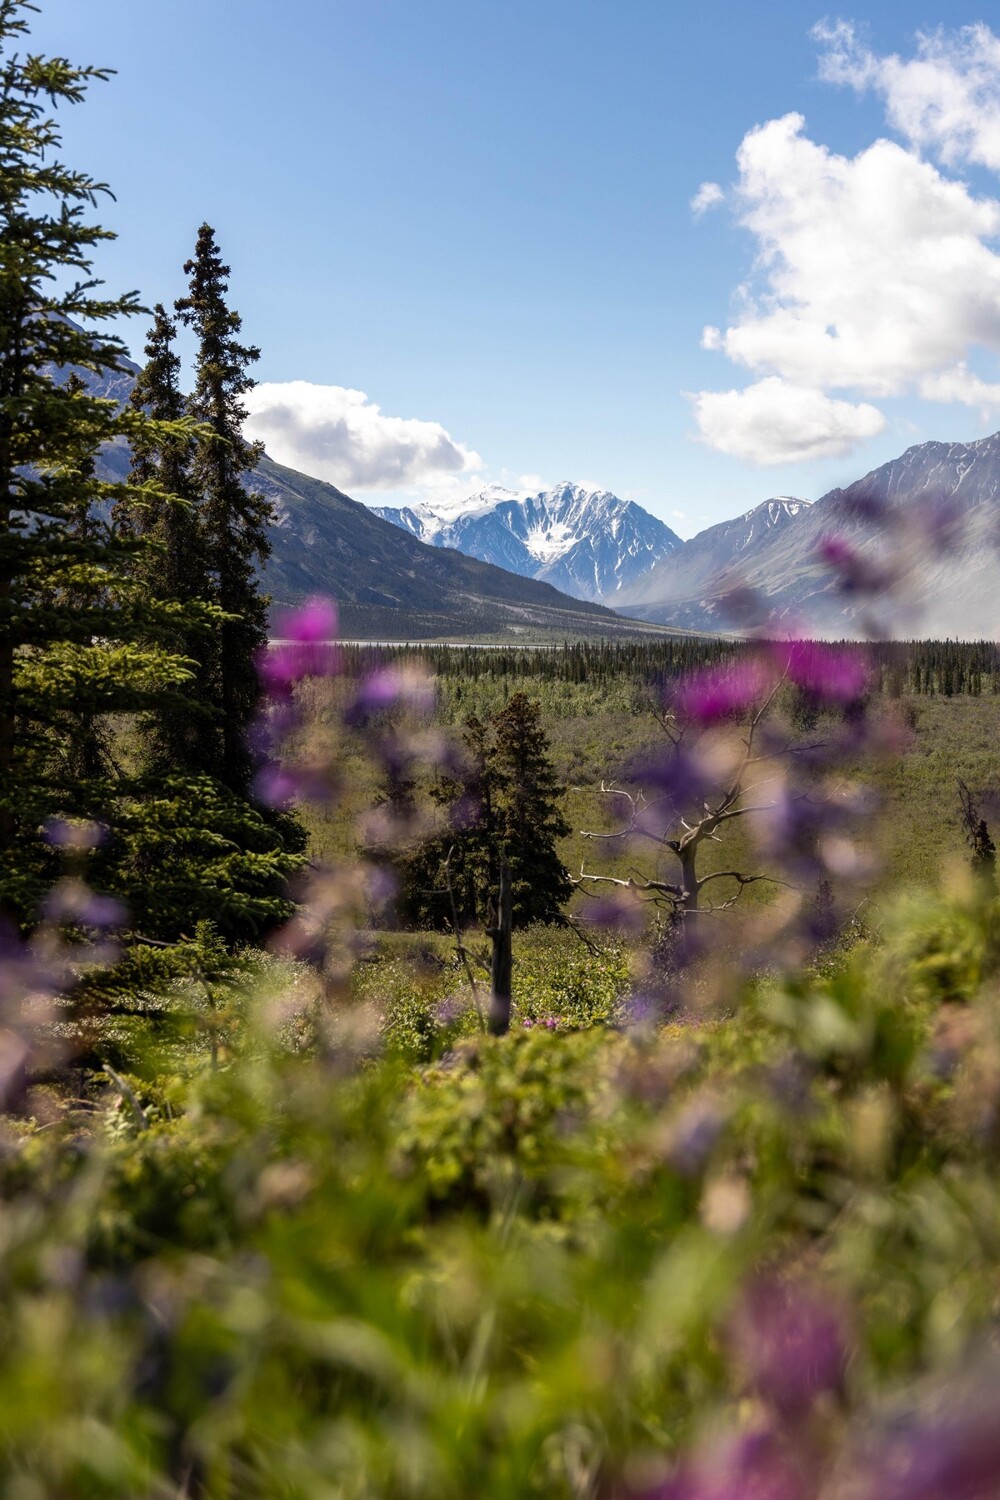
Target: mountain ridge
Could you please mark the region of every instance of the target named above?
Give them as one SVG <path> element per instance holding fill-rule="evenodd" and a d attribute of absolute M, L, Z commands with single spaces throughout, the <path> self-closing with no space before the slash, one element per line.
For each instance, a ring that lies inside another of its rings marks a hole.
<path fill-rule="evenodd" d="M 431 501 L 406 507 L 376 507 L 377 514 L 435 546 L 451 547 L 524 576 L 546 581 L 577 598 L 607 603 L 641 577 L 654 563 L 682 546 L 680 538 L 663 522 L 632 501 L 622 499 L 609 491 L 593 491 L 567 480 L 544 491 L 519 492 L 492 485 L 445 511 Z"/>
<path fill-rule="evenodd" d="M 263 570 L 263 584 L 276 610 L 292 606 L 311 593 L 325 593 L 337 598 L 342 630 L 347 634 L 421 638 L 449 635 L 517 634 L 631 634 L 649 627 L 623 618 L 597 603 L 570 597 L 546 581 L 528 578 L 449 549 L 430 546 L 380 518 L 374 510 L 327 483 L 278 464 L 266 455 L 245 482 L 265 494 L 275 508 L 275 521 L 270 530 L 271 553 Z M 123 405 L 129 398 L 140 367 L 123 355 L 118 370 L 95 378 L 91 372 L 78 371 L 96 394 Z M 131 454 L 123 440 L 104 447 L 96 465 L 99 478 L 119 482 L 128 472 Z M 68 379 L 72 371 L 65 369 L 58 378 Z"/>
<path fill-rule="evenodd" d="M 754 591 L 773 625 L 824 635 L 874 634 L 972 638 L 995 635 L 1000 621 L 1000 591 L 997 586 L 1000 527 L 1000 432 L 966 443 L 930 441 L 914 445 L 847 486 L 835 488 L 768 531 L 741 554 L 716 546 L 709 566 L 711 534 L 725 529 L 726 522 L 685 544 L 672 573 L 658 565 L 618 606 L 634 617 L 696 630 L 717 630 L 727 627 L 726 596 L 734 587 Z M 858 580 L 830 566 L 831 541 L 844 557 L 853 553 L 870 582 L 882 577 L 882 589 L 856 587 Z"/>

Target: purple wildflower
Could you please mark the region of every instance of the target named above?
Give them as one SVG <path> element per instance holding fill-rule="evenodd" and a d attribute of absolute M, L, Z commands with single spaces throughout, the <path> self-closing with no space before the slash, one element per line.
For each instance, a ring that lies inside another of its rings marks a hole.
<path fill-rule="evenodd" d="M 726 1123 L 726 1111 L 718 1098 L 703 1094 L 687 1103 L 670 1128 L 666 1151 L 667 1159 L 682 1176 L 695 1177 L 703 1171 L 721 1135 Z"/>
<path fill-rule="evenodd" d="M 890 570 L 871 560 L 843 536 L 835 534 L 828 534 L 821 539 L 817 549 L 817 556 L 837 573 L 840 590 L 846 593 L 879 595 L 889 589 L 894 581 Z"/>
<path fill-rule="evenodd" d="M 796 686 L 820 701 L 836 704 L 844 704 L 855 701 L 863 695 L 867 682 L 868 670 L 864 656 L 858 648 L 834 646 L 807 640 L 798 640 L 774 648 L 776 662 L 786 670 L 789 678 Z"/>
<path fill-rule="evenodd" d="M 125 926 L 128 915 L 126 908 L 113 897 L 96 893 L 85 882 L 74 879 L 66 879 L 57 883 L 49 893 L 43 907 L 43 914 L 48 921 L 72 924 L 101 931 L 107 931 Z"/>
<path fill-rule="evenodd" d="M 767 695 L 773 685 L 773 674 L 762 660 L 754 658 L 706 669 L 683 681 L 678 688 L 676 700 L 680 713 L 699 724 L 710 724 L 744 712 Z"/>
<path fill-rule="evenodd" d="M 892 517 L 888 503 L 873 491 L 853 486 L 838 498 L 835 509 L 838 517 L 845 521 L 871 525 L 881 528 L 887 525 Z"/>
<path fill-rule="evenodd" d="M 853 873 L 847 867 L 846 852 L 850 848 L 849 833 L 852 819 L 865 809 L 863 801 L 845 796 L 837 799 L 810 795 L 786 785 L 776 796 L 769 808 L 757 815 L 754 825 L 759 846 L 772 858 L 780 862 L 786 872 L 804 884 L 814 884 L 830 873 L 843 875 Z"/>
<path fill-rule="evenodd" d="M 29 1056 L 29 1049 L 24 1039 L 11 1030 L 0 1028 L 0 1107 L 9 1108 L 12 1102 L 24 1092 L 28 1081 L 27 1065 Z"/>
<path fill-rule="evenodd" d="M 814 1490 L 804 1469 L 811 1467 L 787 1449 L 769 1429 L 759 1429 L 703 1448 L 693 1460 L 688 1460 L 671 1479 L 644 1494 L 643 1500 L 812 1500 Z"/>
<path fill-rule="evenodd" d="M 330 599 L 318 596 L 308 599 L 305 604 L 279 621 L 279 634 L 282 639 L 301 644 L 330 644 L 337 636 L 337 612 L 335 603 Z"/>
<path fill-rule="evenodd" d="M 870 1488 L 863 1491 L 868 1500 L 993 1500 L 1000 1490 L 1000 1427 L 996 1420 L 995 1400 L 990 1399 L 991 1380 L 960 1405 L 955 1401 L 950 1411 L 912 1422 L 906 1431 L 892 1433 L 874 1462 L 869 1460 L 865 1466 L 871 1476 Z"/>
<path fill-rule="evenodd" d="M 413 669 L 391 665 L 376 670 L 363 680 L 345 716 L 345 722 L 354 725 L 361 725 L 374 714 L 398 707 L 406 707 L 419 712 L 426 712 L 434 705 L 434 686 L 427 676 Z"/>
<path fill-rule="evenodd" d="M 585 914 L 588 921 L 602 927 L 640 932 L 644 929 L 647 919 L 646 909 L 636 894 L 627 888 L 620 887 L 610 895 L 601 896 L 588 906 Z"/>
<path fill-rule="evenodd" d="M 329 800 L 335 789 L 330 771 L 322 766 L 296 764 L 292 766 L 271 762 L 262 767 L 254 780 L 254 795 L 261 804 L 275 808 L 287 807 L 294 799 L 321 802 Z"/>
<path fill-rule="evenodd" d="M 847 1340 L 844 1320 L 835 1301 L 815 1288 L 768 1277 L 757 1282 L 748 1291 L 734 1325 L 734 1343 L 755 1390 L 783 1416 L 792 1418 L 804 1415 L 821 1395 L 841 1389 L 847 1360 Z"/>
<path fill-rule="evenodd" d="M 56 848 L 75 851 L 89 851 L 102 846 L 108 838 L 108 830 L 106 826 L 89 820 L 71 820 L 63 818 L 50 818 L 45 824 L 42 831 L 45 842 Z"/>
<path fill-rule="evenodd" d="M 926 543 L 936 555 L 952 553 L 960 543 L 964 526 L 964 518 L 961 509 L 953 497 L 942 494 L 923 496 L 909 504 L 906 509 L 906 517 L 916 528 Z"/>
<path fill-rule="evenodd" d="M 258 654 L 257 667 L 262 684 L 269 697 L 280 700 L 289 696 L 295 684 L 309 676 L 333 676 L 339 667 L 335 640 L 337 629 L 336 607 L 330 599 L 314 598 L 279 622 L 277 643 Z"/>

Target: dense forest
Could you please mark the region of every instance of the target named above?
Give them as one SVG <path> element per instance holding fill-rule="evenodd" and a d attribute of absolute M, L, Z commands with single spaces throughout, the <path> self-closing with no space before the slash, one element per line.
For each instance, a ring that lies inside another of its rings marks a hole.
<path fill-rule="evenodd" d="M 104 186 L 62 160 L 56 112 L 80 103 L 105 73 L 30 52 L 31 5 L 0 0 L 0 1444 L 0 1489 L 13 1500 L 558 1497 L 589 1500 L 989 1500 L 1000 1488 L 995 1398 L 1000 1222 L 1000 914 L 996 872 L 998 648 L 992 643 L 665 639 L 518 649 L 338 646 L 334 602 L 316 597 L 273 622 L 260 584 L 270 507 L 249 481 L 260 454 L 242 430 L 257 349 L 245 340 L 217 234 L 202 223 L 170 303 L 106 296 L 91 274 Z M 146 360 L 127 405 L 94 393 L 126 353 L 116 318 L 140 319 Z M 120 480 L 97 477 L 108 444 L 129 458 Z M 195 353 L 185 373 L 178 328 Z"/>

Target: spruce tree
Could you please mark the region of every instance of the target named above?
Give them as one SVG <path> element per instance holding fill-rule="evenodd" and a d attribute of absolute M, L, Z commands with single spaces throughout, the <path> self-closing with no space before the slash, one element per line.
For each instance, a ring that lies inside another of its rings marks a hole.
<path fill-rule="evenodd" d="M 170 647 L 177 607 L 149 598 L 132 569 L 146 543 L 122 533 L 107 516 L 128 487 L 95 478 L 95 456 L 103 443 L 140 436 L 150 419 L 93 395 L 85 383 L 119 370 L 124 347 L 116 336 L 82 329 L 78 320 L 98 329 L 111 318 L 140 311 L 135 296 L 104 298 L 90 275 L 93 248 L 114 235 L 85 218 L 106 187 L 59 160 L 60 135 L 50 110 L 82 101 L 91 82 L 106 77 L 104 70 L 18 53 L 32 6 L 19 0 L 0 0 L 0 579 L 0 911 L 26 926 L 54 872 L 52 855 L 39 832 L 49 816 L 100 813 L 114 801 L 113 771 L 100 751 L 100 724 L 108 715 L 139 712 L 182 690 L 192 674 Z M 86 753 L 81 755 L 81 725 L 87 726 Z"/>
<path fill-rule="evenodd" d="M 175 350 L 176 327 L 161 304 L 157 304 L 145 347 L 146 362 L 135 381 L 129 405 L 170 427 L 146 427 L 132 440 L 132 462 L 129 477 L 136 489 L 115 511 L 122 527 L 155 543 L 140 560 L 137 570 L 153 597 L 183 601 L 207 601 L 211 590 L 202 542 L 200 511 L 191 473 L 196 436 L 182 424 L 187 405 L 180 387 L 181 361 Z M 213 657 L 212 640 L 202 621 L 180 621 L 175 647 L 196 670 L 192 690 L 181 703 L 163 703 L 150 715 L 143 727 L 147 762 L 151 767 L 164 770 L 199 770 L 219 763 L 219 728 L 205 686 Z"/>
<path fill-rule="evenodd" d="M 556 841 L 571 831 L 559 805 L 565 790 L 560 786 L 550 758 L 548 740 L 542 727 L 540 704 L 518 691 L 493 721 L 495 740 L 490 762 L 499 841 L 509 861 L 514 920 L 516 925 L 558 921 L 572 890 L 571 879 L 557 852 Z"/>
<path fill-rule="evenodd" d="M 463 738 L 466 755 L 465 772 L 444 779 L 434 798 L 445 810 L 447 829 L 432 839 L 406 851 L 395 861 L 399 892 L 397 908 L 401 921 L 415 925 L 449 925 L 454 911 L 463 926 L 485 919 L 498 893 L 501 862 L 505 856 L 509 867 L 514 926 L 522 927 L 535 922 L 559 922 L 573 886 L 555 844 L 571 830 L 559 807 L 563 793 L 551 762 L 548 741 L 541 724 L 541 705 L 516 692 L 487 725 L 475 717 L 468 719 Z"/>
<path fill-rule="evenodd" d="M 254 383 L 247 370 L 259 357 L 259 349 L 239 342 L 242 320 L 227 304 L 229 268 L 222 261 L 213 229 L 206 223 L 199 228 L 195 256 L 184 264 L 189 281 L 188 294 L 175 303 L 178 316 L 198 336 L 195 383 L 187 410 L 205 429 L 196 445 L 190 474 L 201 503 L 201 538 L 211 598 L 226 615 L 216 632 L 216 649 L 205 678 L 208 700 L 219 714 L 220 738 L 216 765 L 205 766 L 236 794 L 250 796 L 255 768 L 246 735 L 258 707 L 260 692 L 255 662 L 267 643 L 268 598 L 260 592 L 259 572 L 270 551 L 266 528 L 274 516 L 269 501 L 243 484 L 262 456 L 262 446 L 245 440 L 242 429 L 247 413 L 242 398 Z"/>
<path fill-rule="evenodd" d="M 211 780 L 185 774 L 166 780 L 132 768 L 115 750 L 116 726 L 184 710 L 198 666 L 176 648 L 198 628 L 210 629 L 218 611 L 149 584 L 162 568 L 173 514 L 164 475 L 101 480 L 99 458 L 103 445 L 128 443 L 140 468 L 144 455 L 182 452 L 192 423 L 157 420 L 139 405 L 123 407 L 93 393 L 100 379 L 121 372 L 122 341 L 100 330 L 114 317 L 141 311 L 135 296 L 104 298 L 90 275 L 93 248 L 114 235 L 85 217 L 104 191 L 102 185 L 58 160 L 59 134 L 50 109 L 79 102 L 103 71 L 15 52 L 25 33 L 30 4 L 0 0 L 0 657 L 0 917 L 30 930 L 46 892 L 61 872 L 61 855 L 46 837 L 46 825 L 65 818 L 101 819 L 111 832 L 86 855 L 86 873 L 96 888 L 121 897 L 131 911 L 132 953 L 147 977 L 161 949 L 141 946 L 137 938 L 193 938 L 202 919 L 210 920 L 233 942 L 257 935 L 289 913 L 284 878 L 300 864 L 270 824 Z M 151 509 L 160 518 L 156 526 L 132 523 Z"/>

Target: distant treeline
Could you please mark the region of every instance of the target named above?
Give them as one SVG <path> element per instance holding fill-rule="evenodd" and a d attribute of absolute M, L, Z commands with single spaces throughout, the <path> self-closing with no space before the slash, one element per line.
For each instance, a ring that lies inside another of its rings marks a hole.
<path fill-rule="evenodd" d="M 761 647 L 759 642 L 682 638 L 649 641 L 616 642 L 602 641 L 568 643 L 561 647 L 548 647 L 346 646 L 342 647 L 344 675 L 358 678 L 382 665 L 403 659 L 418 661 L 437 677 L 483 680 L 530 678 L 545 681 L 608 686 L 623 679 L 651 687 Z M 871 666 L 871 690 L 893 696 L 917 694 L 942 696 L 1000 694 L 1000 643 L 992 641 L 922 641 L 836 642 L 837 650 L 859 652 Z"/>

